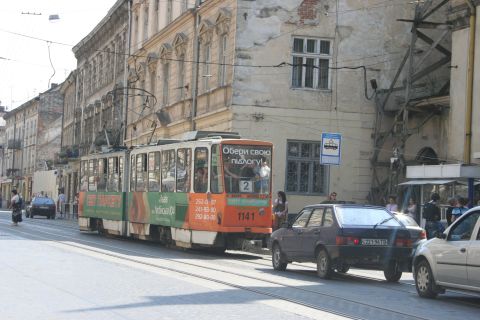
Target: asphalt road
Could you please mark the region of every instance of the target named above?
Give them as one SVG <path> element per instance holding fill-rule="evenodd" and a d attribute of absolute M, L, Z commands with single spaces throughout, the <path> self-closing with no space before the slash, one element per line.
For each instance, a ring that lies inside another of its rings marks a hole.
<path fill-rule="evenodd" d="M 276 272 L 272 270 L 270 257 L 265 255 L 230 251 L 222 255 L 164 247 L 154 243 L 117 238 L 106 238 L 93 233 L 80 233 L 72 220 L 26 219 L 17 227 L 11 225 L 9 212 L 0 212 L 0 319 L 181 319 L 380 319 L 478 319 L 480 312 L 480 296 L 450 291 L 435 300 L 422 299 L 417 296 L 411 274 L 404 274 L 399 284 L 385 283 L 382 272 L 353 270 L 346 274 L 327 281 L 316 278 L 314 264 L 290 264 L 286 272 Z"/>

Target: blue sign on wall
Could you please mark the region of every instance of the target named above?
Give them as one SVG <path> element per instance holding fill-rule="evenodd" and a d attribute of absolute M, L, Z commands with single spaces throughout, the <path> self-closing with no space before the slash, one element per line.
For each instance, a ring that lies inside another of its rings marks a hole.
<path fill-rule="evenodd" d="M 341 134 L 337 133 L 322 133 L 322 142 L 320 159 L 320 163 L 326 165 L 340 165 L 341 159 L 341 143 L 342 139 Z"/>

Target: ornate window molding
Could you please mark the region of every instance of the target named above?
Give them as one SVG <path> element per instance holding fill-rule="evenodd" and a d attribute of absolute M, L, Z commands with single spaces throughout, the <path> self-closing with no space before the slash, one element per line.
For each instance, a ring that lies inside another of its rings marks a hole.
<path fill-rule="evenodd" d="M 170 44 L 166 43 L 163 43 L 161 47 L 159 53 L 160 59 L 162 64 L 164 64 L 169 63 L 172 58 L 172 47 Z"/>
<path fill-rule="evenodd" d="M 228 33 L 230 28 L 231 20 L 231 11 L 225 8 L 221 8 L 215 22 L 215 27 L 217 35 L 223 35 Z"/>
<path fill-rule="evenodd" d="M 213 35 L 214 25 L 208 20 L 204 20 L 201 24 L 199 30 L 199 37 L 200 43 L 204 44 L 209 43 L 212 41 Z"/>
<path fill-rule="evenodd" d="M 158 55 L 156 53 L 152 52 L 147 55 L 147 63 L 148 69 L 150 73 L 155 72 L 157 68 L 158 59 Z"/>
<path fill-rule="evenodd" d="M 179 57 L 185 56 L 187 47 L 187 43 L 188 39 L 186 35 L 183 33 L 177 33 L 173 41 L 173 47 L 175 51 L 176 56 Z"/>

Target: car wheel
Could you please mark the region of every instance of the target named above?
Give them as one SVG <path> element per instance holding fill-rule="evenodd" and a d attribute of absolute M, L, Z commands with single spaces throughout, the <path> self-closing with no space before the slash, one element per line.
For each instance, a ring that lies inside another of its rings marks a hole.
<path fill-rule="evenodd" d="M 417 264 L 415 271 L 415 281 L 416 289 L 420 297 L 429 298 L 434 298 L 437 296 L 437 292 L 434 289 L 435 286 L 434 281 L 433 274 L 429 265 L 430 264 L 424 260 Z"/>
<path fill-rule="evenodd" d="M 47 219 L 51 219 L 51 216 L 49 215 L 46 216 Z"/>
<path fill-rule="evenodd" d="M 51 216 L 50 214 L 50 217 L 51 219 L 55 219 L 55 214 L 54 212 Z"/>
<path fill-rule="evenodd" d="M 326 250 L 322 249 L 318 252 L 317 257 L 317 275 L 321 278 L 325 279 L 329 279 L 331 277 L 332 273 L 332 268 L 330 258 Z"/>
<path fill-rule="evenodd" d="M 398 282 L 400 279 L 402 275 L 402 271 L 399 270 L 396 262 L 391 262 L 384 271 L 384 275 L 387 281 L 390 282 Z"/>
<path fill-rule="evenodd" d="M 338 267 L 337 267 L 336 271 L 339 273 L 347 273 L 349 271 L 350 267 L 348 264 L 344 263 L 342 264 Z"/>
<path fill-rule="evenodd" d="M 287 263 L 284 259 L 284 255 L 279 245 L 275 244 L 272 250 L 272 263 L 274 270 L 281 271 L 285 271 L 287 267 Z"/>

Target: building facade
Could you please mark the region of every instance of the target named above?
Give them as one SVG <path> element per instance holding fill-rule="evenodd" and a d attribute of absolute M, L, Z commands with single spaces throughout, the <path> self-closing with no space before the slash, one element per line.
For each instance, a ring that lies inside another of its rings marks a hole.
<path fill-rule="evenodd" d="M 77 68 L 68 78 L 62 88 L 65 97 L 62 142 L 62 149 L 58 157 L 62 172 L 60 186 L 66 194 L 67 211 L 72 210 L 75 196 L 78 191 L 80 166 L 78 161 L 82 155 L 101 151 L 106 148 L 117 147 L 123 144 L 123 139 L 125 127 L 124 108 L 126 97 L 124 93 L 125 71 L 128 43 L 128 20 L 129 0 L 118 0 L 96 27 L 72 49 L 77 61 Z"/>
<path fill-rule="evenodd" d="M 32 198 L 33 175 L 35 171 L 52 170 L 55 165 L 55 155 L 60 151 L 62 127 L 63 95 L 60 91 L 60 85 L 52 84 L 51 88 L 13 110 L 5 114 L 4 118 L 6 122 L 5 133 L 6 148 L 4 152 L 4 165 L 2 185 L 2 198 L 9 199 L 11 190 L 15 188 L 27 202 Z"/>
<path fill-rule="evenodd" d="M 377 105 L 369 81 L 374 78 L 379 88 L 388 88 L 402 59 L 401 55 L 409 45 L 411 25 L 396 20 L 401 17 L 412 17 L 415 13 L 415 6 L 409 3 L 377 6 L 362 2 L 301 0 L 295 1 L 267 1 L 213 0 L 197 2 L 152 1 L 133 1 L 132 14 L 132 55 L 129 59 L 129 84 L 131 88 L 128 111 L 127 145 L 145 144 L 163 138 L 180 138 L 184 132 L 192 130 L 211 130 L 239 132 L 243 137 L 272 141 L 275 146 L 273 164 L 274 190 L 286 190 L 292 212 L 298 211 L 303 205 L 324 200 L 331 191 L 336 191 L 339 199 L 366 202 L 371 191 L 372 177 L 373 134 L 377 115 Z M 342 159 L 340 166 L 326 166 L 319 163 L 322 132 L 342 133 Z M 143 90 L 147 91 L 144 96 L 132 94 Z"/>

